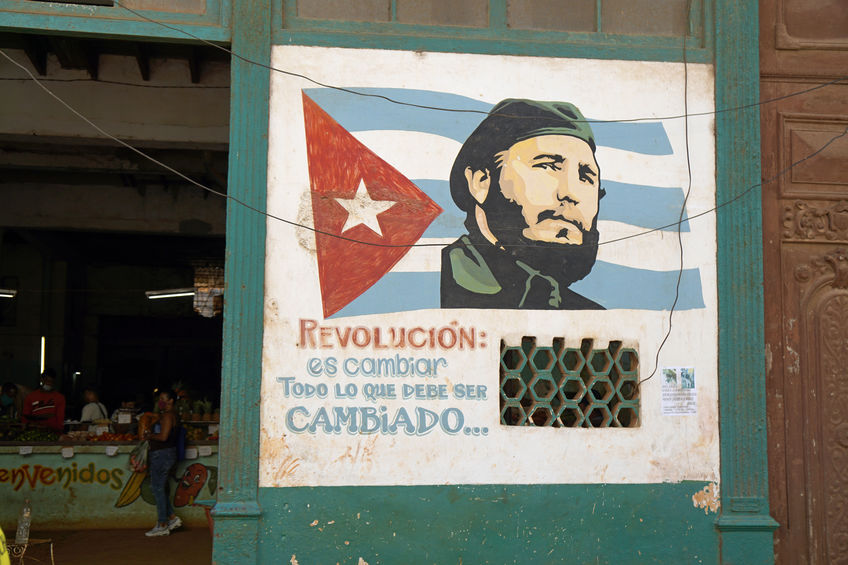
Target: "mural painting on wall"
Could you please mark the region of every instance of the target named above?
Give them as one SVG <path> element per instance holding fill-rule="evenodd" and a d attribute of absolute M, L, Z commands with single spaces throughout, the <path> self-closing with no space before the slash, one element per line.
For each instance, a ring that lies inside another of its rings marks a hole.
<path fill-rule="evenodd" d="M 183 473 L 176 481 L 176 486 L 173 490 L 173 507 L 181 507 L 193 504 L 200 496 L 204 486 L 208 488 L 208 495 L 213 498 L 216 496 L 217 482 L 217 467 L 209 466 L 199 463 L 192 463 L 186 467 Z M 150 477 L 146 470 L 142 472 L 133 472 L 127 482 L 115 503 L 115 507 L 119 508 L 127 506 L 135 501 L 140 497 L 146 503 L 155 506 L 155 500 L 153 495 Z"/>
<path fill-rule="evenodd" d="M 156 506 L 147 472 L 135 472 L 122 468 L 103 467 L 93 462 L 86 464 L 72 463 L 56 467 L 37 464 L 24 464 L 11 468 L 0 468 L 0 486 L 7 485 L 14 491 L 28 488 L 32 490 L 45 487 L 56 487 L 64 490 L 83 485 L 92 485 L 120 492 L 114 506 L 120 508 L 127 506 L 140 498 L 149 504 Z M 179 507 L 190 505 L 204 494 L 204 486 L 208 491 L 208 496 L 213 499 L 216 495 L 217 483 L 217 467 L 205 465 L 201 463 L 193 463 L 186 466 L 181 476 L 173 478 L 176 486 L 171 488 L 174 506 Z"/>
<path fill-rule="evenodd" d="M 603 177 L 596 155 L 598 146 L 616 149 L 630 155 L 672 155 L 672 149 L 662 123 L 612 123 L 585 118 L 579 108 L 568 102 L 507 99 L 492 106 L 448 93 L 350 87 L 356 92 L 437 106 L 448 105 L 482 113 L 448 121 L 423 116 L 421 108 L 390 104 L 381 98 L 364 98 L 331 89 L 304 89 L 302 93 L 319 276 L 325 317 L 429 308 L 590 309 L 621 308 L 662 309 L 676 279 L 676 272 L 628 267 L 605 261 L 596 262 L 599 240 L 599 220 L 675 232 L 684 197 L 683 188 L 639 185 Z M 441 172 L 448 178 L 409 179 L 357 140 L 351 132 L 377 128 L 440 136 L 463 142 L 450 170 Z M 434 245 L 432 239 L 456 238 L 442 249 L 440 272 L 392 270 L 414 246 Z M 699 269 L 684 270 L 679 308 L 704 308 Z M 622 289 L 639 287 L 640 292 L 622 297 Z M 615 171 L 613 178 L 627 178 L 627 171 Z M 689 230 L 685 210 L 681 230 Z"/>
<path fill-rule="evenodd" d="M 84 485 L 96 485 L 113 490 L 120 489 L 127 471 L 121 468 L 107 468 L 97 465 L 93 462 L 82 465 L 72 461 L 69 465 L 53 466 L 37 464 L 24 464 L 11 468 L 0 468 L 0 485 L 7 484 L 15 491 L 28 487 L 32 489 L 47 486 L 55 486 L 65 490 L 75 486 Z"/>
<path fill-rule="evenodd" d="M 554 382 L 556 370 L 530 358 L 543 349 L 562 363 L 563 347 L 611 356 L 628 349 L 646 360 L 655 355 L 679 281 L 675 321 L 703 332 L 702 349 L 671 339 L 660 360 L 668 366 L 698 366 L 700 375 L 714 375 L 714 356 L 705 356 L 715 338 L 714 221 L 708 217 L 695 224 L 687 219 L 714 205 L 714 139 L 709 118 L 690 124 L 693 182 L 688 200 L 684 124 L 656 117 L 680 109 L 668 90 L 683 77 L 682 66 L 673 64 L 436 54 L 275 46 L 274 63 L 340 88 L 273 76 L 270 107 L 268 211 L 278 218 L 295 217 L 308 231 L 268 219 L 260 475 L 262 486 L 460 482 L 528 482 L 555 468 L 544 480 L 573 480 L 582 474 L 595 480 L 680 480 L 661 465 L 592 456 L 568 467 L 555 464 L 583 445 L 578 435 L 562 434 L 554 445 L 527 429 L 507 431 L 501 402 L 507 393 L 500 378 L 504 347 L 522 350 L 529 365 L 524 386 L 535 398 L 516 410 L 535 410 L 537 404 L 551 413 L 538 427 L 570 427 L 561 417 L 566 391 L 543 392 L 536 381 Z M 696 442 L 704 477 L 714 479 L 717 468 L 717 433 L 675 435 L 670 444 L 683 451 Z M 708 65 L 690 65 L 690 107 L 708 111 L 713 105 L 712 79 Z M 702 416 L 713 418 L 714 381 L 698 380 Z M 657 400 L 636 416 L 653 426 L 661 409 Z M 611 453 L 622 452 L 621 435 L 597 440 Z M 691 251 L 680 271 L 677 231 Z M 532 455 L 539 463 L 530 474 L 521 461 Z M 648 444 L 665 440 L 651 434 L 637 437 Z M 587 379 L 606 378 L 600 365 Z M 537 77 L 523 81 L 503 80 L 514 76 Z"/>

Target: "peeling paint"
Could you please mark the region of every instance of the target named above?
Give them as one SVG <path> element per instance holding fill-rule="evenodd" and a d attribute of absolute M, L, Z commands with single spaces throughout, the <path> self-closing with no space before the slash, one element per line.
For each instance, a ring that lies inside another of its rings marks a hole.
<path fill-rule="evenodd" d="M 770 343 L 767 343 L 766 346 L 765 356 L 766 368 L 766 374 L 770 373 L 772 369 L 773 360 L 773 356 Z"/>
<path fill-rule="evenodd" d="M 693 506 L 704 509 L 706 515 L 709 511 L 716 512 L 720 506 L 719 489 L 717 483 L 712 483 L 707 485 L 701 490 L 692 495 Z"/>
<path fill-rule="evenodd" d="M 360 557 L 358 562 L 357 565 L 369 565 L 364 559 Z"/>
<path fill-rule="evenodd" d="M 787 345 L 788 360 L 789 362 L 787 368 L 791 373 L 798 374 L 800 373 L 800 357 L 797 351 L 792 348 L 793 347 Z"/>
<path fill-rule="evenodd" d="M 300 201 L 297 210 L 297 221 L 300 225 L 312 227 L 313 221 L 311 195 L 310 191 L 303 191 L 300 197 Z M 310 229 L 302 229 L 295 232 L 299 246 L 312 255 L 316 254 L 316 248 L 315 237 L 313 233 Z"/>
<path fill-rule="evenodd" d="M 294 553 L 291 557 L 290 561 L 290 565 L 299 565 L 299 563 L 296 558 L 295 554 Z"/>

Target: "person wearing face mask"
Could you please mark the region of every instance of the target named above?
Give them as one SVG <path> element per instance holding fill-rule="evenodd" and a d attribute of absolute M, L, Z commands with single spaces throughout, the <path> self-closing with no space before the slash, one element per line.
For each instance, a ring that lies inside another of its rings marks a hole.
<path fill-rule="evenodd" d="M 49 428 L 57 432 L 62 433 L 65 414 L 65 397 L 55 389 L 56 379 L 56 373 L 52 368 L 48 368 L 41 375 L 40 388 L 27 395 L 23 404 L 22 417 L 23 423 Z"/>
<path fill-rule="evenodd" d="M 159 420 L 153 425 L 152 429 L 145 432 L 145 438 L 149 443 L 149 472 L 151 479 L 151 486 L 156 503 L 157 513 L 157 523 L 155 527 L 144 534 L 149 537 L 164 536 L 182 525 L 181 519 L 175 514 L 168 491 L 168 479 L 172 468 L 177 464 L 177 434 L 178 422 L 174 407 L 176 396 L 174 392 L 169 390 L 161 390 L 158 396 L 157 406 L 159 410 Z"/>

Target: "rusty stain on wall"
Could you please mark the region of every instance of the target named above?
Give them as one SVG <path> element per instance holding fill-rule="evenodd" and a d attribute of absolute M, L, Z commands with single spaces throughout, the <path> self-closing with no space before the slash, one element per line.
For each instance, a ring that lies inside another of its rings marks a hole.
<path fill-rule="evenodd" d="M 375 447 L 377 436 L 373 436 L 366 441 L 358 441 L 355 447 L 355 451 L 351 446 L 347 447 L 344 453 L 334 460 L 335 463 L 342 462 L 349 459 L 351 463 L 355 463 L 359 462 L 366 466 L 372 464 L 372 458 Z"/>
<path fill-rule="evenodd" d="M 714 482 L 705 486 L 702 490 L 697 492 L 692 496 L 693 506 L 703 508 L 706 515 L 709 511 L 716 512 L 720 506 L 719 491 L 718 485 Z"/>
<path fill-rule="evenodd" d="M 286 456 L 280 463 L 275 474 L 276 480 L 281 480 L 295 472 L 300 463 L 300 458 L 293 456 Z"/>
<path fill-rule="evenodd" d="M 268 437 L 265 428 L 263 428 L 263 434 L 264 436 L 262 444 L 262 456 L 278 462 L 273 476 L 278 480 L 282 480 L 294 474 L 300 464 L 301 459 L 292 454 L 286 442 L 285 435 L 275 438 Z"/>

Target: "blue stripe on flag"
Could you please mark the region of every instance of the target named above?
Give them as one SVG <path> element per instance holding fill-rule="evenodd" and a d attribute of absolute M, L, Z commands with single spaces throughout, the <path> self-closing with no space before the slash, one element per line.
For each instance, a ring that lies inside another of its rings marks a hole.
<path fill-rule="evenodd" d="M 463 143 L 484 117 L 478 112 L 487 112 L 492 108 L 492 104 L 459 95 L 435 91 L 391 88 L 369 88 L 349 87 L 359 93 L 384 96 L 407 103 L 435 107 L 468 110 L 470 112 L 449 112 L 392 103 L 384 99 L 353 94 L 335 89 L 323 88 L 304 89 L 305 93 L 348 131 L 398 130 L 431 133 Z M 662 122 L 611 123 L 590 120 L 597 145 L 649 155 L 669 155 L 673 152 Z"/>
<path fill-rule="evenodd" d="M 387 313 L 436 308 L 440 308 L 440 272 L 403 272 L 397 273 L 389 272 L 361 295 L 330 318 L 338 318 L 361 315 Z"/>
<path fill-rule="evenodd" d="M 616 221 L 647 228 L 653 228 L 675 224 L 679 219 L 685 196 L 682 188 L 670 188 L 629 184 L 602 179 L 601 185 L 607 193 L 600 203 L 599 220 Z M 691 231 L 684 212 L 684 219 L 680 226 L 680 231 L 685 232 Z M 677 226 L 673 225 L 662 230 L 677 232 Z"/>
<path fill-rule="evenodd" d="M 669 310 L 673 301 L 678 271 L 654 271 L 623 266 L 598 261 L 589 276 L 569 287 L 574 291 L 610 309 Z M 440 272 L 389 272 L 363 294 L 330 318 L 334 318 L 415 310 L 440 308 Z M 705 307 L 699 271 L 695 268 L 683 270 L 677 310 L 701 309 Z"/>
<path fill-rule="evenodd" d="M 430 224 L 421 237 L 426 238 L 457 238 L 466 231 L 464 225 L 466 214 L 457 207 L 452 198 L 449 186 L 449 181 L 434 179 L 411 179 L 413 183 L 442 208 L 443 212 Z"/>
<path fill-rule="evenodd" d="M 663 125 L 659 122 L 620 123 L 616 122 L 590 122 L 595 138 L 597 146 L 608 147 L 625 150 L 647 155 L 672 155 L 673 151 Z"/>
<path fill-rule="evenodd" d="M 674 300 L 678 271 L 654 271 L 629 267 L 598 261 L 588 276 L 570 286 L 572 290 L 597 302 L 608 309 L 624 309 L 669 310 Z M 675 310 L 683 310 L 705 308 L 699 270 L 698 268 L 684 270 L 682 274 L 679 298 Z"/>

